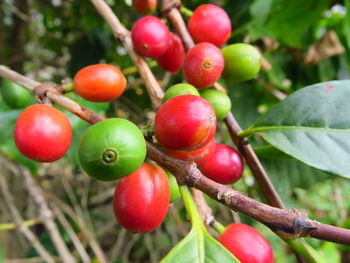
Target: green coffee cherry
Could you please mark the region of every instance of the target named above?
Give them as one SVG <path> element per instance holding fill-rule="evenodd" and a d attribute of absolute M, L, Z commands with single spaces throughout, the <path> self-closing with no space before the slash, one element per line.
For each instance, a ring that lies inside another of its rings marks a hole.
<path fill-rule="evenodd" d="M 223 78 L 229 80 L 233 82 L 241 82 L 252 79 L 256 76 L 260 69 L 261 63 L 261 56 L 258 50 L 254 46 L 247 44 L 239 43 L 227 46 L 222 49 L 222 53 L 224 57 L 225 63 L 224 69 L 222 74 Z"/>
<path fill-rule="evenodd" d="M 231 110 L 231 102 L 229 96 L 219 91 L 211 89 L 206 89 L 201 91 L 200 92 L 201 97 L 208 101 L 211 104 L 215 111 L 217 119 L 220 120 L 224 119 L 226 116 Z"/>
<path fill-rule="evenodd" d="M 199 96 L 199 93 L 197 89 L 193 86 L 189 84 L 183 83 L 179 83 L 181 84 L 176 84 L 167 89 L 163 98 L 163 103 L 177 96 L 184 95 L 194 95 Z"/>

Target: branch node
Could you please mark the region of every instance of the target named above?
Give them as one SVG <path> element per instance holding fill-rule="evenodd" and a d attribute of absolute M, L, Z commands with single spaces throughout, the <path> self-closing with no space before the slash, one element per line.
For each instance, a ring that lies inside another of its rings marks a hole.
<path fill-rule="evenodd" d="M 168 1 L 162 1 L 160 10 L 163 15 L 165 15 L 174 8 L 180 8 L 182 5 L 180 0 L 170 0 Z"/>

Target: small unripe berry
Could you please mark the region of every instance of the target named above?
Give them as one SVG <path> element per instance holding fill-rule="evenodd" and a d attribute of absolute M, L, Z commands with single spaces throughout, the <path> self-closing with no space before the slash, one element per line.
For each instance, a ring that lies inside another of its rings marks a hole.
<path fill-rule="evenodd" d="M 197 89 L 193 86 L 189 84 L 185 83 L 180 83 L 172 86 L 167 89 L 165 93 L 162 102 L 163 100 L 163 103 L 177 96 L 184 95 L 193 95 L 200 96 L 200 95 Z"/>

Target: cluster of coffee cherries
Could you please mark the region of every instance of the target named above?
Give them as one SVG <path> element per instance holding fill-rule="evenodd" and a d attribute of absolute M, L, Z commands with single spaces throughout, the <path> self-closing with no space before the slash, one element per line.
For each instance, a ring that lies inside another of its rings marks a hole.
<path fill-rule="evenodd" d="M 186 53 L 181 39 L 169 29 L 159 18 L 152 16 L 144 16 L 135 23 L 131 31 L 131 37 L 134 48 L 139 55 L 156 60 L 161 68 L 172 73 L 177 73 L 181 69 L 186 83 L 179 83 L 168 88 L 163 99 L 163 103 L 156 113 L 154 124 L 154 136 L 160 147 L 165 153 L 182 160 L 195 162 L 203 175 L 221 184 L 232 184 L 242 176 L 244 165 L 240 154 L 233 148 L 227 145 L 215 142 L 215 137 L 217 121 L 223 120 L 231 110 L 231 101 L 226 94 L 212 88 L 221 76 L 233 82 L 243 81 L 254 78 L 260 69 L 260 54 L 253 46 L 246 44 L 233 44 L 220 49 L 227 41 L 231 33 L 231 22 L 225 11 L 216 5 L 204 4 L 197 8 L 188 22 L 188 29 L 196 44 Z M 81 137 L 78 152 L 81 167 L 90 176 L 98 180 L 107 181 L 120 180 L 115 190 L 113 206 L 116 219 L 125 228 L 133 232 L 146 233 L 155 230 L 166 217 L 171 195 L 176 196 L 176 189 L 170 187 L 169 181 L 174 182 L 174 178 L 157 165 L 146 161 L 146 142 L 140 129 L 129 120 L 118 118 L 109 118 L 90 126 Z M 68 151 L 72 138 L 72 129 L 68 118 L 59 110 L 50 106 L 39 104 L 26 108 L 17 120 L 14 135 L 16 146 L 22 154 L 31 159 L 42 162 L 51 162 L 59 159 Z M 75 76 L 73 82 L 74 90 L 84 99 L 95 102 L 113 101 L 122 95 L 126 87 L 126 79 L 120 70 L 112 65 L 98 64 L 83 68 Z M 268 243 L 258 232 L 246 225 L 240 224 L 233 224 L 219 237 L 219 241 L 243 262 L 273 262 L 272 250 Z M 246 261 L 247 256 L 237 240 L 243 240 L 262 248 L 257 261 Z M 155 1 L 136 1 L 132 5 L 143 14 L 153 10 Z"/>

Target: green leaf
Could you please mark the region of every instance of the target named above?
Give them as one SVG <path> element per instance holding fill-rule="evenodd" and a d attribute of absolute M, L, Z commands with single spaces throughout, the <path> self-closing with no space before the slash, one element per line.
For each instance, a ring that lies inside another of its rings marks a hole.
<path fill-rule="evenodd" d="M 205 254 L 205 262 L 207 263 L 228 262 L 234 262 L 238 263 L 241 262 L 237 259 L 224 247 L 207 232 L 204 233 Z M 179 261 L 174 261 L 177 262 L 181 262 Z"/>
<path fill-rule="evenodd" d="M 4 261 L 4 254 L 2 246 L 0 246 L 0 263 L 3 263 Z"/>
<path fill-rule="evenodd" d="M 345 0 L 345 7 L 347 11 L 345 16 L 344 23 L 343 32 L 345 37 L 347 41 L 347 45 L 349 49 L 350 47 L 350 10 L 350 0 Z"/>
<path fill-rule="evenodd" d="M 194 228 L 192 228 L 188 235 L 173 248 L 166 257 L 161 260 L 161 263 L 171 263 L 175 262 L 190 263 L 199 263 L 198 246 L 197 238 L 196 236 L 196 232 Z"/>
<path fill-rule="evenodd" d="M 187 263 L 197 263 L 201 262 L 199 256 L 198 251 L 198 243 L 196 231 L 193 227 L 189 234 L 172 249 L 168 255 L 160 263 L 172 263 L 176 262 Z M 240 262 L 224 247 L 209 234 L 205 230 L 204 235 L 205 258 L 204 263 L 229 262 L 234 262 L 238 263 Z"/>
<path fill-rule="evenodd" d="M 307 87 L 296 92 L 278 104 L 257 120 L 253 126 L 241 134 L 241 136 L 252 134 L 257 134 L 266 141 L 285 153 L 309 165 L 330 173 L 350 178 L 350 167 L 348 163 L 350 156 L 350 105 L 348 99 L 350 95 L 350 81 L 333 81 L 316 84 Z"/>
<path fill-rule="evenodd" d="M 301 47 L 303 37 L 307 31 L 309 29 L 320 19 L 323 13 L 328 7 L 330 0 L 310 0 L 306 1 L 302 0 L 295 0 L 291 1 L 287 0 L 274 0 L 273 9 L 269 15 L 269 19 L 266 24 L 266 28 L 271 32 L 271 36 L 276 38 L 288 45 L 294 47 Z"/>
<path fill-rule="evenodd" d="M 175 246 L 161 262 L 162 263 L 171 263 L 176 262 L 187 263 L 204 263 L 227 262 L 232 262 L 239 263 L 239 261 L 224 247 L 208 233 L 202 221 L 191 194 L 187 186 L 181 185 L 179 189 L 185 205 L 186 210 L 189 215 L 192 226 L 191 230 L 187 236 Z"/>

